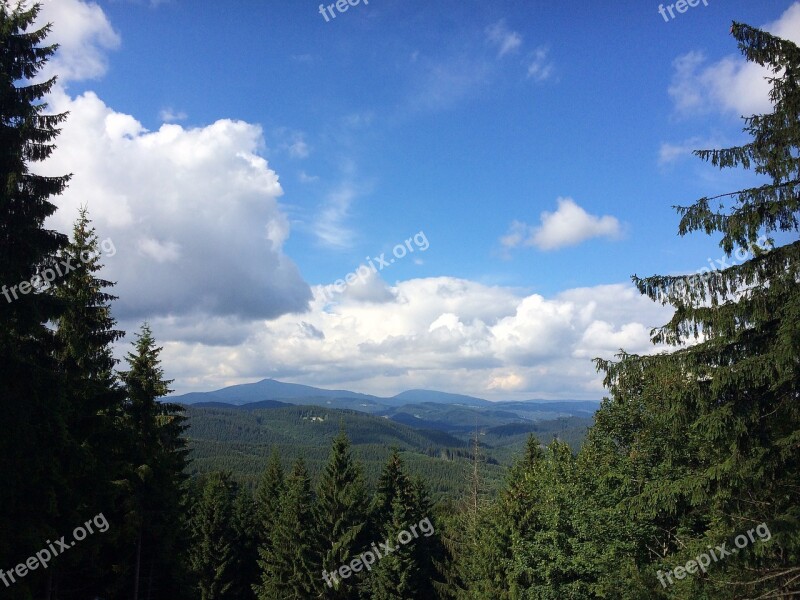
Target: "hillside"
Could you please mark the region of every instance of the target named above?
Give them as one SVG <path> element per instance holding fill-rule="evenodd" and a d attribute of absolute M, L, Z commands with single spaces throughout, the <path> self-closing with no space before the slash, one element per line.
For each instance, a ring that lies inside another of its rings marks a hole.
<path fill-rule="evenodd" d="M 438 428 L 410 426 L 384 416 L 380 417 L 356 411 L 309 406 L 291 406 L 264 407 L 260 404 L 237 406 L 218 404 L 212 406 L 192 405 L 186 407 L 189 428 L 187 432 L 193 460 L 190 473 L 204 473 L 221 469 L 231 471 L 235 477 L 252 486 L 261 473 L 272 448 L 277 448 L 286 468 L 298 457 L 304 456 L 313 478 L 319 473 L 328 455 L 331 442 L 342 426 L 352 441 L 355 455 L 363 462 L 368 480 L 374 482 L 392 447 L 400 448 L 411 471 L 426 478 L 430 483 L 434 495 L 459 495 L 464 489 L 471 455 L 470 440 L 473 429 L 454 426 L 455 434 Z M 531 432 L 545 444 L 557 435 L 578 449 L 589 420 L 573 417 L 540 422 L 520 421 L 511 414 L 514 424 L 479 428 L 486 479 L 491 487 L 499 487 L 507 467 L 521 450 Z"/>

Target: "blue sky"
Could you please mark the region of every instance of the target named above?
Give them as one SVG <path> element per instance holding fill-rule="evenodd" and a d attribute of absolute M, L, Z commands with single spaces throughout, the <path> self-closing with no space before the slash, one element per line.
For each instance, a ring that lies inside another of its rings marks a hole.
<path fill-rule="evenodd" d="M 119 251 L 106 261 L 109 276 L 119 282 L 116 315 L 129 331 L 148 318 L 165 348 L 165 367 L 180 392 L 266 378 L 389 394 L 417 386 L 495 398 L 600 398 L 604 392 L 589 359 L 617 350 L 651 352 L 646 333 L 669 317 L 669 312 L 636 296 L 629 275 L 696 271 L 723 254 L 712 237 L 676 238 L 678 219 L 671 206 L 741 188 L 755 181 L 748 173 L 718 172 L 690 156 L 692 148 L 733 145 L 742 141 L 740 115 L 769 110 L 762 71 L 743 62 L 729 33 L 731 20 L 751 23 L 800 42 L 800 3 L 791 1 L 707 0 L 666 22 L 653 1 L 620 1 L 611 10 L 592 2 L 436 2 L 369 0 L 326 22 L 313 2 L 170 0 L 160 2 L 48 0 L 44 10 L 63 49 L 51 69 L 62 76 L 51 105 L 72 112 L 57 152 L 44 171 L 76 173 L 53 224 L 66 231 L 80 202 L 87 202 L 100 235 L 112 238 Z M 427 242 L 379 273 L 323 296 L 321 289 L 422 231 Z"/>

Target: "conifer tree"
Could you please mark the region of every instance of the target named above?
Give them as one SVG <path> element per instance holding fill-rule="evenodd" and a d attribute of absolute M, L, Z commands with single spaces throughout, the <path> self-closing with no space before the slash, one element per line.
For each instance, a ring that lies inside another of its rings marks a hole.
<path fill-rule="evenodd" d="M 433 526 L 432 506 L 427 489 L 422 481 L 409 476 L 398 451 L 394 448 L 383 468 L 378 484 L 372 510 L 372 539 L 398 546 L 398 535 L 403 531 L 410 533 L 411 527 L 416 527 L 420 521 L 427 518 Z M 364 589 L 374 598 L 436 597 L 438 593 L 434 583 L 437 575 L 434 561 L 443 559 L 444 549 L 438 536 L 417 535 L 407 545 L 399 545 L 398 552 L 381 559 L 366 579 Z"/>
<path fill-rule="evenodd" d="M 259 528 L 265 535 L 274 529 L 279 511 L 281 497 L 285 488 L 285 478 L 278 451 L 273 447 L 266 467 L 257 487 L 255 497 L 256 508 Z M 267 541 L 268 537 L 261 541 Z"/>
<path fill-rule="evenodd" d="M 236 563 L 234 570 L 234 583 L 231 594 L 238 600 L 256 600 L 256 595 L 252 588 L 259 582 L 258 553 L 259 542 L 263 536 L 259 523 L 257 505 L 253 496 L 247 488 L 241 486 L 234 502 L 233 511 L 233 522 L 234 544 Z"/>
<path fill-rule="evenodd" d="M 143 592 L 147 598 L 155 589 L 161 597 L 178 596 L 181 591 L 186 592 L 184 564 L 181 552 L 186 541 L 186 526 L 184 516 L 185 492 L 186 440 L 182 437 L 185 427 L 182 406 L 157 401 L 169 393 L 170 380 L 165 380 L 159 356 L 162 349 L 157 347 L 149 326 L 144 324 L 133 343 L 134 351 L 126 354 L 129 370 L 120 374 L 127 393 L 125 416 L 132 438 L 130 451 L 132 471 L 129 475 L 132 507 L 129 513 L 131 527 L 135 532 L 135 555 L 132 575 L 134 600 L 138 600 Z"/>
<path fill-rule="evenodd" d="M 335 571 L 342 565 L 346 565 L 365 546 L 370 544 L 365 535 L 368 516 L 368 501 L 361 466 L 353 461 L 350 450 L 350 443 L 345 431 L 341 430 L 333 442 L 329 459 L 319 483 L 317 495 L 316 518 L 322 552 L 322 568 L 328 572 Z M 347 580 L 334 582 L 333 586 L 324 586 L 324 598 L 339 599 L 357 599 L 359 575 L 355 574 Z"/>
<path fill-rule="evenodd" d="M 370 598 L 374 600 L 411 600 L 425 597 L 420 590 L 421 569 L 412 546 L 399 544 L 398 539 L 400 532 L 407 530 L 412 519 L 412 514 L 408 505 L 404 503 L 400 495 L 394 495 L 391 506 L 392 510 L 390 519 L 384 528 L 385 538 L 394 549 L 391 553 L 382 557 L 373 569 L 370 581 Z"/>
<path fill-rule="evenodd" d="M 200 600 L 224 600 L 237 598 L 233 591 L 235 581 L 236 557 L 236 542 L 233 524 L 233 498 L 236 492 L 229 474 L 216 472 L 209 475 L 203 486 L 201 496 L 193 508 L 191 521 L 192 537 L 189 555 L 190 563 L 193 573 L 196 578 Z"/>
<path fill-rule="evenodd" d="M 272 589 L 272 574 L 278 560 L 275 549 L 276 543 L 276 529 L 280 512 L 281 502 L 285 489 L 285 478 L 277 449 L 273 448 L 267 465 L 257 487 L 254 500 L 255 502 L 257 529 L 257 571 L 260 575 L 253 587 L 253 592 L 261 599 L 269 597 Z"/>
<path fill-rule="evenodd" d="M 314 525 L 314 501 L 309 475 L 303 459 L 298 459 L 286 479 L 284 491 L 281 498 L 279 514 L 273 532 L 273 545 L 270 552 L 262 555 L 260 563 L 262 570 L 262 580 L 257 592 L 260 600 L 271 600 L 277 598 L 289 600 L 302 600 L 316 597 L 321 591 L 322 582 L 319 555 L 319 542 Z"/>
<path fill-rule="evenodd" d="M 675 345 L 675 352 L 652 356 L 620 355 L 618 362 L 598 361 L 615 402 L 642 402 L 647 413 L 660 413 L 683 442 L 674 448 L 662 442 L 653 472 L 659 476 L 646 480 L 633 502 L 652 519 L 669 519 L 673 523 L 652 546 L 661 548 L 658 568 L 677 563 L 756 525 L 765 522 L 772 530 L 772 541 L 751 545 L 714 566 L 714 576 L 692 577 L 674 588 L 675 597 L 787 597 L 800 591 L 800 487 L 798 451 L 800 436 L 800 360 L 800 242 L 797 238 L 800 184 L 800 52 L 794 43 L 736 22 L 731 31 L 746 59 L 770 70 L 772 112 L 745 118 L 744 131 L 752 141 L 739 147 L 694 152 L 700 158 L 717 167 L 750 169 L 769 180 L 763 184 L 679 207 L 681 236 L 697 231 L 720 235 L 720 247 L 733 266 L 701 276 L 673 276 L 633 277 L 638 289 L 650 298 L 676 308 L 671 322 L 653 332 L 653 341 Z M 664 433 L 641 427 L 636 435 L 639 440 L 662 437 Z"/>
<path fill-rule="evenodd" d="M 372 539 L 379 537 L 392 518 L 393 511 L 392 504 L 398 496 L 403 506 L 410 507 L 412 503 L 413 490 L 411 480 L 405 469 L 398 450 L 394 448 L 382 470 L 378 483 L 371 510 L 373 527 Z"/>
<path fill-rule="evenodd" d="M 0 414 L 4 415 L 0 445 L 0 564 L 13 566 L 41 547 L 42 541 L 57 534 L 57 516 L 65 503 L 61 493 L 67 487 L 62 474 L 63 449 L 68 444 L 59 370 L 54 361 L 55 342 L 53 332 L 45 325 L 61 316 L 61 303 L 51 294 L 37 293 L 31 284 L 42 269 L 55 265 L 57 252 L 66 245 L 67 237 L 44 227 L 44 221 L 57 210 L 51 199 L 65 189 L 69 176 L 46 177 L 30 173 L 30 164 L 46 159 L 54 149 L 53 143 L 67 114 L 47 114 L 47 105 L 41 100 L 51 91 L 56 79 L 31 83 L 55 51 L 56 45 L 43 45 L 51 26 L 31 29 L 41 7 L 4 0 L 0 4 L 0 363 Z M 32 573 L 7 593 L 25 595 L 47 577 L 46 573 Z"/>
<path fill-rule="evenodd" d="M 117 492 L 113 482 L 124 475 L 124 448 L 121 443 L 121 419 L 125 393 L 119 384 L 114 369 L 118 361 L 112 356 L 112 344 L 125 334 L 116 329 L 110 306 L 115 297 L 104 291 L 115 284 L 95 276 L 101 269 L 99 242 L 84 207 L 74 226 L 72 240 L 59 256 L 61 260 L 74 265 L 75 269 L 58 281 L 54 294 L 64 302 L 65 311 L 57 322 L 57 356 L 64 380 L 62 385 L 66 400 L 66 424 L 70 437 L 64 475 L 67 479 L 68 510 L 61 511 L 62 530 L 67 530 L 88 517 L 102 513 L 113 520 L 113 508 L 116 504 Z M 95 589 L 101 579 L 107 578 L 112 566 L 107 562 L 109 545 L 118 535 L 120 531 L 116 528 L 106 535 L 93 537 L 52 568 L 52 574 L 62 572 L 66 575 L 58 585 L 61 597 L 65 597 L 70 589 Z"/>

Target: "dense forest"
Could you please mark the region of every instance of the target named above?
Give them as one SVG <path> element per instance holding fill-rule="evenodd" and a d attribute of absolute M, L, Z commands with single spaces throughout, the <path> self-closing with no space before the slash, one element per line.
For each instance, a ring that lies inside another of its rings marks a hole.
<path fill-rule="evenodd" d="M 322 473 L 328 457 L 328 451 L 339 430 L 344 428 L 353 445 L 353 454 L 362 464 L 367 483 L 375 484 L 393 448 L 400 451 L 411 473 L 425 478 L 434 500 L 460 498 L 468 489 L 469 474 L 473 467 L 475 433 L 479 440 L 479 456 L 484 484 L 492 491 L 500 489 L 508 466 L 522 453 L 531 434 L 545 444 L 557 438 L 576 450 L 580 447 L 591 419 L 582 417 L 565 417 L 535 423 L 515 424 L 483 428 L 478 431 L 456 435 L 437 430 L 414 428 L 391 420 L 354 411 L 304 406 L 263 409 L 187 406 L 185 412 L 187 429 L 186 436 L 191 458 L 189 474 L 205 474 L 215 471 L 229 471 L 240 485 L 254 488 L 261 474 L 267 456 L 277 449 L 284 469 L 289 469 L 294 460 L 303 457 L 313 481 Z"/>
<path fill-rule="evenodd" d="M 114 359 L 112 346 L 122 335 L 111 312 L 114 283 L 100 278 L 99 238 L 85 209 L 78 215 L 71 238 L 43 227 L 71 177 L 34 175 L 30 166 L 49 157 L 66 114 L 50 114 L 45 100 L 55 81 L 35 79 L 56 48 L 47 42 L 49 27 L 33 28 L 39 8 L 0 4 L 0 281 L 5 298 L 0 298 L 0 597 L 16 600 L 156 599 L 510 599 L 661 598 L 712 599 L 800 597 L 800 240 L 777 244 L 774 235 L 797 235 L 800 210 L 800 47 L 739 22 L 731 32 L 746 60 L 771 68 L 773 112 L 744 120 L 750 142 L 740 147 L 696 152 L 699 158 L 721 168 L 748 168 L 769 179 L 766 184 L 679 208 L 679 234 L 718 234 L 726 256 L 747 250 L 751 259 L 706 275 L 633 277 L 642 295 L 675 308 L 673 320 L 653 332 L 653 342 L 674 346 L 671 352 L 643 356 L 621 353 L 615 361 L 596 361 L 609 392 L 581 445 L 529 433 L 509 469 L 484 444 L 433 436 L 392 424 L 379 432 L 368 416 L 326 411 L 328 445 L 307 437 L 299 452 L 287 425 L 265 434 L 255 421 L 269 413 L 290 420 L 309 408 L 280 408 L 236 414 L 217 409 L 196 409 L 189 432 L 185 407 L 165 401 L 171 383 L 150 326 L 144 323 L 122 365 Z M 231 427 L 225 455 L 217 454 L 208 433 Z M 374 434 L 373 449 L 355 453 L 350 441 Z M 442 482 L 449 478 L 463 482 L 458 491 Z"/>

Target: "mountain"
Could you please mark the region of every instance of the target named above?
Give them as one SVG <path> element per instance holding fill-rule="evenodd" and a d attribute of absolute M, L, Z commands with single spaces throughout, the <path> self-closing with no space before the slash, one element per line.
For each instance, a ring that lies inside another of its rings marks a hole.
<path fill-rule="evenodd" d="M 306 404 L 306 402 L 291 402 L 291 400 L 304 400 L 309 398 L 320 399 L 344 399 L 374 402 L 386 399 L 380 399 L 374 396 L 343 390 L 329 390 L 298 384 L 285 383 L 272 379 L 265 379 L 255 383 L 236 385 L 209 392 L 195 392 L 169 397 L 170 401 L 186 404 L 195 404 L 201 402 L 221 402 L 235 405 L 239 405 L 266 400 L 277 400 L 295 404 Z"/>
<path fill-rule="evenodd" d="M 270 400 L 296 405 L 311 405 L 352 410 L 391 417 L 391 410 L 420 405 L 442 405 L 466 407 L 476 409 L 507 410 L 527 419 L 522 413 L 547 413 L 551 418 L 554 414 L 584 416 L 593 414 L 599 407 L 599 401 L 548 401 L 538 400 L 493 402 L 475 397 L 432 390 L 416 389 L 405 391 L 391 397 L 382 397 L 345 390 L 332 390 L 297 384 L 285 383 L 270 378 L 254 383 L 236 385 L 209 392 L 195 392 L 169 397 L 170 401 L 190 405 L 201 403 L 220 403 L 239 406 Z"/>

